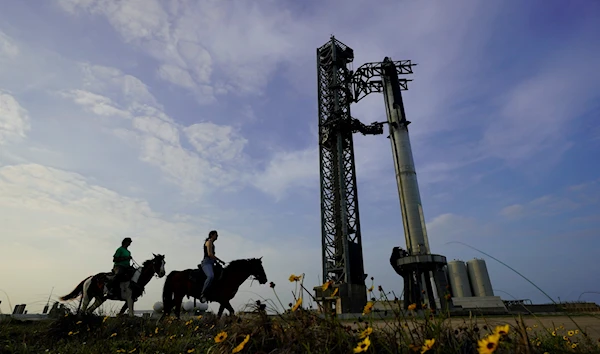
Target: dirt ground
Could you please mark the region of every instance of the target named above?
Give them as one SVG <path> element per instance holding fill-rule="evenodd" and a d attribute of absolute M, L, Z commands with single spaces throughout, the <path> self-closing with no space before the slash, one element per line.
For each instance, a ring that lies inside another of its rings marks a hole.
<path fill-rule="evenodd" d="M 532 334 L 541 330 L 558 328 L 562 325 L 565 329 L 559 329 L 557 334 L 561 336 L 565 335 L 568 330 L 577 330 L 576 322 L 579 327 L 582 330 L 595 340 L 600 340 L 600 315 L 577 315 L 571 318 L 564 316 L 523 316 L 524 325 L 532 329 L 528 333 Z M 508 324 L 512 327 L 517 325 L 517 321 L 518 317 L 500 317 L 495 316 L 491 317 L 480 317 L 471 319 L 467 318 L 452 318 L 450 321 L 453 327 L 460 327 L 470 323 L 477 324 L 481 327 L 486 324 L 492 328 L 497 325 Z M 377 328 L 385 326 L 385 321 L 380 320 L 373 323 L 373 327 Z M 346 323 L 354 327 L 353 322 Z M 412 327 L 410 321 L 409 319 L 409 326 Z"/>

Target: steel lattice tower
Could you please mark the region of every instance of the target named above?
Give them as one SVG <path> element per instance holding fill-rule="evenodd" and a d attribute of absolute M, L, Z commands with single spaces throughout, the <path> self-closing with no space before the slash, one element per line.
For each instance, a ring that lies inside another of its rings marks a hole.
<path fill-rule="evenodd" d="M 321 203 L 323 282 L 332 281 L 338 289 L 339 296 L 336 306 L 337 313 L 361 312 L 366 302 L 366 291 L 358 204 L 353 139 L 353 132 L 359 132 L 366 134 L 379 134 L 383 132 L 382 125 L 377 123 L 367 126 L 350 116 L 350 108 L 353 98 L 351 87 L 352 72 L 347 67 L 353 60 L 353 50 L 332 37 L 328 43 L 317 49 L 318 93 Z M 316 287 L 317 298 L 334 301 L 330 296 L 332 289 L 325 292 Z"/>
<path fill-rule="evenodd" d="M 395 169 L 407 250 L 395 247 L 389 260 L 395 271 L 404 278 L 404 308 L 413 303 L 420 305 L 426 303 L 432 308 L 436 308 L 436 294 L 442 309 L 452 307 L 452 303 L 445 298 L 445 290 L 448 286 L 445 270 L 447 260 L 443 255 L 431 254 L 408 131 L 409 122 L 406 118 L 401 92 L 407 89 L 408 79 L 400 79 L 399 75 L 412 74 L 413 63 L 409 60 L 393 61 L 387 57 L 381 62 L 364 64 L 354 72 L 347 67 L 354 59 L 353 50 L 332 37 L 329 42 L 317 49 L 319 132 L 321 183 L 322 250 L 323 282 L 332 281 L 338 290 L 338 297 L 332 297 L 332 289 L 324 290 L 319 287 L 314 288 L 317 299 L 323 301 L 327 309 L 335 300 L 337 313 L 360 313 L 366 301 L 366 291 L 356 181 L 353 141 L 353 133 L 383 134 L 383 124 L 388 124 Z M 366 126 L 350 116 L 350 104 L 359 101 L 371 93 L 383 93 L 387 118 L 387 122 L 377 123 Z"/>

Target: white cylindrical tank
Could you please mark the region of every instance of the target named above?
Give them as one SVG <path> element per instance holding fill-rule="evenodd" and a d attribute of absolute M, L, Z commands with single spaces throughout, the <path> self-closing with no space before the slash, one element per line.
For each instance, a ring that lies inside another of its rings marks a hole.
<path fill-rule="evenodd" d="M 158 313 L 162 313 L 162 312 L 164 308 L 163 302 L 159 302 L 161 301 L 157 302 L 153 305 L 153 310 Z"/>
<path fill-rule="evenodd" d="M 187 301 L 182 304 L 182 307 L 183 311 L 187 312 L 191 312 L 196 310 L 205 311 L 209 308 L 207 303 L 203 303 L 199 301 L 196 301 L 196 305 L 194 308 L 194 302 L 192 301 Z"/>
<path fill-rule="evenodd" d="M 478 297 L 490 296 L 494 296 L 491 282 L 485 261 L 482 259 L 472 259 L 467 262 L 467 268 L 469 277 L 473 291 L 474 295 Z"/>
<path fill-rule="evenodd" d="M 454 260 L 447 263 L 448 272 L 448 276 L 452 292 L 453 297 L 461 298 L 464 297 L 471 297 L 474 295 L 472 293 L 466 264 L 461 260 Z"/>

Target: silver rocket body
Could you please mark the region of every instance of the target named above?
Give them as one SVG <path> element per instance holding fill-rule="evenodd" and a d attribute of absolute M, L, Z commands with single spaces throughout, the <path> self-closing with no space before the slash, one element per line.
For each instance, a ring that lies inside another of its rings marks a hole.
<path fill-rule="evenodd" d="M 393 81 L 387 76 L 383 76 L 383 87 L 389 130 L 397 184 L 403 220 L 407 251 L 412 255 L 429 254 L 430 250 L 417 178 L 408 129 L 409 122 L 405 118 L 401 96 L 394 97 Z"/>

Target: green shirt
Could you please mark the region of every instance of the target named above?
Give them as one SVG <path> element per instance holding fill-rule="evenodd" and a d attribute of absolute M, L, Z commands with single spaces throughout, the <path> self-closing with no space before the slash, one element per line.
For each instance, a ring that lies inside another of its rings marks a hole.
<path fill-rule="evenodd" d="M 114 257 L 128 257 L 131 255 L 130 251 L 125 248 L 122 246 L 115 251 Z M 126 260 L 124 261 L 118 262 L 114 262 L 114 265 L 118 266 L 122 266 L 129 267 L 130 265 L 130 260 Z"/>

